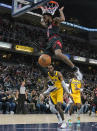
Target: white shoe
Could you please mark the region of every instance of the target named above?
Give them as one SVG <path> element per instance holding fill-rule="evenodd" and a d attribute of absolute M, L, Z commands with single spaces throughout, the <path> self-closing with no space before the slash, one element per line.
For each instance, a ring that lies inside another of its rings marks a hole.
<path fill-rule="evenodd" d="M 56 113 L 58 120 L 58 124 L 62 124 L 62 119 L 59 113 L 57 115 Z"/>
<path fill-rule="evenodd" d="M 83 78 L 83 76 L 78 67 L 77 66 L 77 71 L 74 73 L 76 76 L 78 80 L 82 80 Z"/>
<path fill-rule="evenodd" d="M 64 121 L 63 120 L 61 127 L 59 128 L 65 129 L 67 126 L 66 122 Z"/>

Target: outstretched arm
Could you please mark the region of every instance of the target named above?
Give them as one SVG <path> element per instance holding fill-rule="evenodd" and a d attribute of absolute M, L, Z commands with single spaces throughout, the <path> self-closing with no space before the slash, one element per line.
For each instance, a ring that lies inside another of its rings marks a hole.
<path fill-rule="evenodd" d="M 65 17 L 63 11 L 64 7 L 63 7 L 59 9 L 60 15 L 60 17 L 58 17 L 54 18 L 54 24 L 58 25 L 63 21 L 65 21 Z"/>
<path fill-rule="evenodd" d="M 63 12 L 64 8 L 65 7 L 63 7 L 59 9 L 60 15 L 60 22 L 65 21 L 65 17 Z"/>
<path fill-rule="evenodd" d="M 61 81 L 62 86 L 65 91 L 69 94 L 69 90 L 65 82 L 61 73 L 59 71 L 58 73 L 58 77 Z"/>

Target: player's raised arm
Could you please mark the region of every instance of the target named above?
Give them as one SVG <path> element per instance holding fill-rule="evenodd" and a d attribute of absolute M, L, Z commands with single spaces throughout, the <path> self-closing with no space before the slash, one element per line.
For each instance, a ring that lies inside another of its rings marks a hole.
<path fill-rule="evenodd" d="M 63 7 L 59 9 L 60 15 L 60 17 L 55 17 L 54 20 L 54 24 L 58 25 L 63 21 L 65 21 L 65 17 L 63 11 L 64 7 Z"/>
<path fill-rule="evenodd" d="M 42 14 L 41 18 L 41 22 L 40 22 L 42 26 L 46 27 L 46 23 L 45 23 L 43 14 Z M 42 12 L 43 12 L 44 8 L 41 6 L 37 8 L 40 8 Z"/>
<path fill-rule="evenodd" d="M 58 77 L 61 81 L 62 86 L 67 93 L 69 94 L 69 90 L 63 78 L 63 76 L 59 71 L 58 73 Z"/>
<path fill-rule="evenodd" d="M 65 7 L 63 7 L 59 9 L 60 15 L 60 22 L 65 21 L 65 17 L 63 12 L 64 8 Z"/>

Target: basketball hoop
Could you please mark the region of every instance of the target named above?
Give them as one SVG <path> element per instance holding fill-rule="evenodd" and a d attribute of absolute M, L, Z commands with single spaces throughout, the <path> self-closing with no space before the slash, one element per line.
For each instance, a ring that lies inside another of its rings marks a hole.
<path fill-rule="evenodd" d="M 44 14 L 45 13 L 51 13 L 49 14 L 54 15 L 56 10 L 58 9 L 59 5 L 58 3 L 54 1 L 51 1 L 46 4 L 48 5 L 38 7 L 42 9 L 42 13 Z"/>

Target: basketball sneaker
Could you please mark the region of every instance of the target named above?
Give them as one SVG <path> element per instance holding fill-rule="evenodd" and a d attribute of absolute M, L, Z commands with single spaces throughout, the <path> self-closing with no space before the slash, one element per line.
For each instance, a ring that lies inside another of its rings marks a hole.
<path fill-rule="evenodd" d="M 61 125 L 60 127 L 61 129 L 65 129 L 67 126 L 67 125 L 65 121 L 66 120 L 64 120 Z"/>
<path fill-rule="evenodd" d="M 55 114 L 57 115 L 58 121 L 58 125 L 62 124 L 62 119 L 59 113 Z"/>

